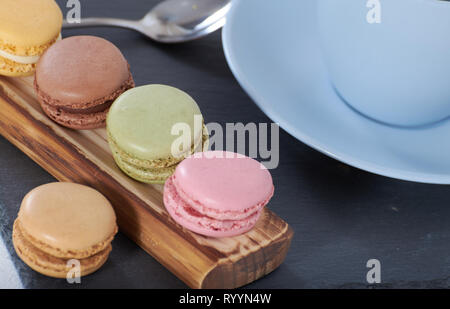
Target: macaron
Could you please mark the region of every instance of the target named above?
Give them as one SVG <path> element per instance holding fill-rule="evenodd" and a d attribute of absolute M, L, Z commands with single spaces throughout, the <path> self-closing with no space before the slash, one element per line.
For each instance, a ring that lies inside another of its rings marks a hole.
<path fill-rule="evenodd" d="M 141 182 L 148 183 L 164 183 L 167 178 L 172 175 L 178 163 L 186 157 L 195 152 L 202 151 L 208 147 L 208 135 L 201 112 L 196 102 L 186 93 L 173 87 L 164 85 L 146 85 L 129 90 L 120 96 L 111 107 L 107 119 L 107 132 L 109 144 L 116 162 L 120 169 L 129 176 Z"/>
<path fill-rule="evenodd" d="M 0 0 L 0 75 L 11 76 L 24 76 L 31 75 L 35 72 L 36 64 L 43 53 L 60 38 L 63 17 L 60 9 L 54 0 Z"/>
<path fill-rule="evenodd" d="M 87 275 L 99 269 L 106 261 L 112 248 L 111 242 L 117 232 L 116 217 L 113 209 L 110 203 L 101 193 L 87 186 L 71 183 L 58 182 L 43 185 L 34 189 L 26 195 L 22 202 L 18 216 L 14 223 L 13 230 L 13 244 L 16 252 L 23 262 L 36 271 L 47 276 L 65 279 L 72 266 L 67 262 L 72 259 L 79 259 L 81 276 Z"/>
<path fill-rule="evenodd" d="M 108 110 L 116 98 L 135 85 L 128 63 L 118 48 L 107 40 L 93 36 L 74 36 L 59 41 L 49 48 L 37 63 L 36 76 L 34 84 L 38 99 L 44 112 L 53 120 L 63 126 L 74 129 L 92 129 L 104 127 Z"/>
<path fill-rule="evenodd" d="M 258 220 L 263 210 L 273 195 L 274 189 L 271 173 L 259 162 L 248 157 L 230 152 L 220 151 L 209 151 L 204 153 L 197 153 L 187 158 L 178 165 L 175 172 L 166 182 L 164 188 L 164 203 L 168 212 L 177 223 L 191 231 L 208 237 L 229 237 L 242 234 L 252 229 Z"/>

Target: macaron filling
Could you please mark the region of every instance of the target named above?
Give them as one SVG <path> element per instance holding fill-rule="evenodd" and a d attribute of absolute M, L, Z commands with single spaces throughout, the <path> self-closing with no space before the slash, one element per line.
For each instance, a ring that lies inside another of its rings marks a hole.
<path fill-rule="evenodd" d="M 56 277 L 60 277 L 64 278 L 68 270 L 67 261 L 72 258 L 63 258 L 50 255 L 33 244 L 24 233 L 18 220 L 16 220 L 13 227 L 14 246 L 19 256 L 31 267 L 37 271 L 48 273 Z M 111 244 L 108 244 L 105 248 L 92 255 L 82 258 L 78 258 L 81 267 L 82 275 L 86 275 L 98 269 L 106 260 L 112 249 Z"/>
<path fill-rule="evenodd" d="M 256 223 L 260 216 L 262 208 L 247 214 L 247 216 L 235 220 L 221 219 L 211 217 L 199 211 L 191 204 L 182 197 L 179 190 L 176 185 L 175 176 L 173 174 L 166 182 L 164 190 L 165 190 L 164 201 L 166 206 L 174 219 L 182 218 L 184 226 L 186 220 L 192 225 L 188 228 L 192 229 L 196 227 L 205 228 L 209 230 L 224 233 L 222 232 L 233 234 L 233 232 L 243 233 L 244 232 L 251 229 Z"/>
<path fill-rule="evenodd" d="M 40 89 L 37 79 L 35 79 L 34 85 L 40 103 L 45 113 L 53 120 L 58 123 L 68 127 L 85 129 L 101 127 L 105 125 L 108 110 L 111 106 L 116 98 L 120 96 L 124 92 L 129 89 L 134 87 L 134 81 L 130 72 L 127 81 L 120 86 L 121 87 L 108 96 L 89 102 L 84 102 L 81 104 L 67 104 L 63 105 L 60 101 L 54 100 Z"/>
<path fill-rule="evenodd" d="M 113 148 L 113 152 L 120 156 L 121 161 L 125 162 L 126 164 L 137 168 L 144 169 L 152 170 L 174 166 L 184 159 L 185 156 L 188 156 L 196 152 L 200 152 L 208 148 L 209 138 L 208 130 L 204 124 L 202 134 L 198 137 L 196 137 L 194 143 L 189 151 L 180 158 L 170 157 L 158 159 L 149 160 L 137 158 L 137 157 L 130 154 L 121 149 L 117 143 L 112 135 L 108 131 L 108 138 L 111 144 L 111 148 Z"/>
<path fill-rule="evenodd" d="M 164 183 L 165 180 L 171 175 L 172 175 L 177 165 L 167 167 L 155 168 L 145 168 L 139 165 L 131 164 L 123 159 L 118 153 L 117 151 L 114 151 L 114 146 L 110 145 L 115 159 L 117 164 L 121 169 L 124 172 L 129 176 L 139 181 L 144 182 Z"/>
<path fill-rule="evenodd" d="M 0 48 L 0 57 L 7 59 L 20 64 L 36 64 L 39 60 L 41 56 L 41 54 L 37 55 L 24 56 L 20 55 L 16 55 L 8 52 Z M 60 33 L 57 39 L 52 41 L 52 43 L 61 40 L 61 35 Z"/>
<path fill-rule="evenodd" d="M 180 185 L 177 181 L 177 179 L 174 175 L 171 179 L 176 190 L 177 195 L 188 205 L 198 213 L 200 214 L 204 214 L 205 216 L 219 220 L 242 220 L 250 217 L 256 213 L 262 210 L 263 207 L 266 206 L 272 197 L 274 191 L 263 201 L 251 207 L 238 211 L 228 210 L 222 211 L 224 210 L 219 211 L 219 210 L 207 207 L 200 202 L 192 198 L 185 193 Z"/>
<path fill-rule="evenodd" d="M 75 258 L 78 259 L 84 259 L 97 254 L 103 251 L 108 248 L 118 230 L 117 226 L 113 233 L 105 240 L 99 243 L 84 250 L 76 252 L 73 250 L 64 250 L 50 246 L 39 240 L 34 237 L 24 229 L 21 225 L 20 220 L 17 219 L 14 224 L 16 228 L 25 239 L 36 248 L 40 248 L 39 250 L 53 257 L 65 259 Z"/>
<path fill-rule="evenodd" d="M 118 166 L 129 176 L 139 181 L 145 182 L 164 183 L 166 179 L 172 175 L 175 170 L 177 165 L 183 158 L 172 158 L 149 160 L 140 159 L 129 154 L 121 149 L 108 131 L 108 138 L 110 147 L 113 153 L 114 158 Z M 208 148 L 209 138 L 208 130 L 204 124 L 201 136 L 195 138 L 195 143 L 189 152 L 186 156 L 190 155 L 195 152 L 200 152 Z"/>
<path fill-rule="evenodd" d="M 36 64 L 40 58 L 40 55 L 32 56 L 19 56 L 8 53 L 0 49 L 0 56 L 4 58 L 8 59 L 17 63 L 24 64 Z"/>

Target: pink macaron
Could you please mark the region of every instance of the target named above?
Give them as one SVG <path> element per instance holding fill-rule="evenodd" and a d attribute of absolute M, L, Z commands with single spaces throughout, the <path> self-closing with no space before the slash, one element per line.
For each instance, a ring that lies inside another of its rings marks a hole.
<path fill-rule="evenodd" d="M 212 237 L 228 237 L 242 234 L 252 229 L 258 220 L 263 209 L 273 195 L 274 189 L 272 178 L 270 173 L 261 163 L 248 157 L 230 152 L 220 151 L 210 151 L 192 155 L 181 162 L 176 169 L 175 173 L 166 181 L 164 189 L 164 203 L 168 212 L 176 222 L 188 229 L 199 234 Z"/>

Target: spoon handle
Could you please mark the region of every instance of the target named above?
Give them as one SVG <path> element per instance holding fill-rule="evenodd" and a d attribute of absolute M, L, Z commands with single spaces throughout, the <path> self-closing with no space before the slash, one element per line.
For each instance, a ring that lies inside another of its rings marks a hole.
<path fill-rule="evenodd" d="M 62 27 L 68 29 L 72 28 L 93 27 L 98 27 L 107 26 L 123 28 L 139 31 L 138 26 L 138 21 L 129 20 L 113 18 L 97 18 L 85 18 L 81 20 L 81 23 L 69 23 L 65 20 Z"/>

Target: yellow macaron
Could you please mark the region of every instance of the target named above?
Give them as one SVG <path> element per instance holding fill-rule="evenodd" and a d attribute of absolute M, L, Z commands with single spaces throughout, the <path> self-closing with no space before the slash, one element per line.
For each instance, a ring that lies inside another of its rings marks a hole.
<path fill-rule="evenodd" d="M 13 227 L 13 245 L 19 257 L 31 268 L 38 272 L 48 276 L 59 278 L 65 278 L 72 267 L 70 260 L 75 259 L 79 262 L 81 276 L 89 274 L 100 268 L 106 261 L 112 248 L 111 243 L 117 231 L 116 218 L 113 208 L 107 199 L 99 192 L 89 187 L 77 184 L 60 182 L 47 184 L 36 188 L 27 194 L 22 202 L 18 216 Z"/>
<path fill-rule="evenodd" d="M 0 75 L 13 76 L 25 76 L 33 74 L 40 56 L 54 43 L 60 38 L 63 18 L 62 12 L 54 0 L 0 0 Z"/>

